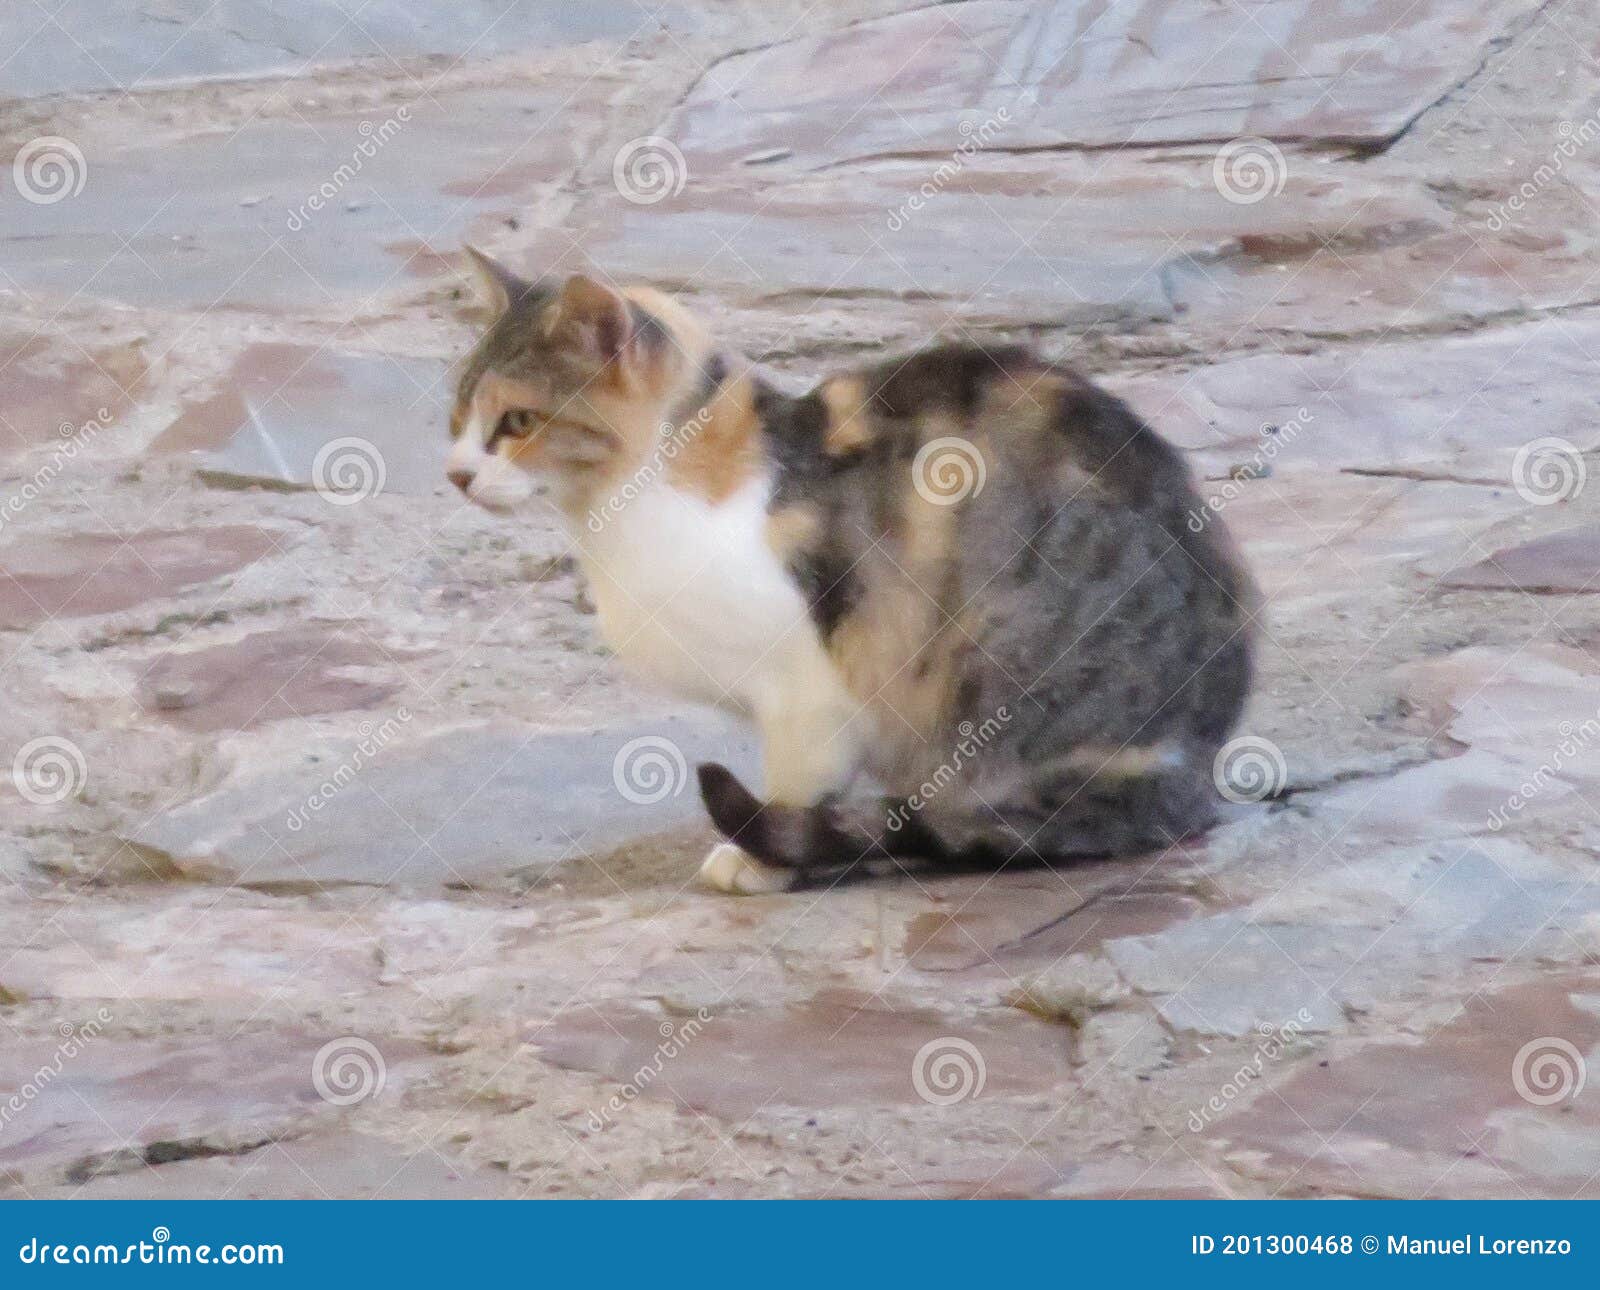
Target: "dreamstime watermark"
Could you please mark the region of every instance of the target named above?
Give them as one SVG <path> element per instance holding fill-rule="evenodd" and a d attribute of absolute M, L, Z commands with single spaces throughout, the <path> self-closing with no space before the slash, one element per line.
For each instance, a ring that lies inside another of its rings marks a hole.
<path fill-rule="evenodd" d="M 58 1266 L 191 1266 L 284 1265 L 285 1249 L 281 1244 L 246 1244 L 226 1243 L 218 1246 L 172 1242 L 170 1228 L 159 1224 L 151 1230 L 150 1239 L 118 1244 L 101 1241 L 92 1246 L 83 1242 L 68 1243 L 34 1236 L 19 1248 L 18 1259 L 23 1265 Z"/>
<path fill-rule="evenodd" d="M 1286 182 L 1289 167 L 1282 151 L 1270 140 L 1253 135 L 1232 139 L 1219 149 L 1213 160 L 1212 179 L 1217 192 L 1228 202 L 1238 205 L 1250 205 L 1281 194 Z"/>
<path fill-rule="evenodd" d="M 1233 467 L 1224 486 L 1204 500 L 1200 509 L 1191 508 L 1186 518 L 1187 527 L 1194 533 L 1200 533 L 1214 516 L 1218 514 L 1241 493 L 1245 482 L 1270 474 L 1271 465 L 1283 448 L 1294 442 L 1301 430 L 1315 419 L 1306 407 L 1300 407 L 1289 421 L 1278 423 L 1269 423 L 1262 426 L 1260 444 L 1249 459 Z"/>
<path fill-rule="evenodd" d="M 1585 485 L 1587 471 L 1582 452 L 1576 445 L 1560 437 L 1550 436 L 1533 440 L 1521 446 L 1514 456 L 1511 469 L 1511 482 L 1519 497 L 1531 505 L 1545 506 L 1571 500 L 1577 497 Z"/>
<path fill-rule="evenodd" d="M 1575 125 L 1570 121 L 1561 121 L 1557 128 L 1560 139 L 1545 161 L 1532 172 L 1504 202 L 1500 203 L 1484 222 L 1491 232 L 1498 232 L 1507 226 L 1517 214 L 1521 213 L 1535 197 L 1556 180 L 1563 171 L 1566 162 L 1600 136 L 1600 112 Z"/>
<path fill-rule="evenodd" d="M 394 715 L 375 727 L 369 722 L 362 722 L 358 730 L 358 740 L 351 754 L 325 779 L 312 791 L 301 805 L 294 808 L 286 818 L 286 827 L 292 832 L 299 832 L 340 792 L 350 784 L 371 759 L 380 752 L 413 717 L 406 706 L 400 706 Z"/>
<path fill-rule="evenodd" d="M 913 487 L 924 500 L 934 505 L 949 506 L 981 493 L 987 478 L 986 463 L 981 453 L 974 444 L 960 437 L 948 436 L 930 440 L 919 449 L 912 463 Z"/>
<path fill-rule="evenodd" d="M 975 759 L 1012 718 L 1009 708 L 1002 705 L 979 725 L 965 720 L 958 727 L 959 741 L 954 745 L 951 755 L 914 791 L 892 809 L 887 820 L 887 828 L 892 832 L 897 832 L 930 801 L 957 779 L 963 766 Z"/>
<path fill-rule="evenodd" d="M 669 138 L 651 135 L 634 138 L 624 143 L 614 156 L 612 168 L 613 185 L 625 200 L 638 205 L 652 205 L 681 193 L 687 182 L 688 166 L 683 153 Z"/>
<path fill-rule="evenodd" d="M 912 1062 L 912 1085 L 919 1098 L 931 1105 L 944 1107 L 980 1096 L 986 1083 L 986 1062 L 976 1045 L 961 1037 L 943 1036 L 926 1042 L 917 1052 Z"/>
<path fill-rule="evenodd" d="M 1189 1110 L 1188 1127 L 1192 1133 L 1199 1133 L 1215 1118 L 1226 1112 L 1231 1104 L 1253 1083 L 1262 1076 L 1268 1064 L 1277 1061 L 1312 1020 L 1310 1012 L 1302 1007 L 1293 1018 L 1279 1026 L 1261 1022 L 1257 1031 L 1262 1037 L 1253 1054 L 1201 1108 Z"/>
<path fill-rule="evenodd" d="M 680 795 L 688 781 L 688 766 L 683 752 L 673 741 L 663 736 L 647 735 L 630 740 L 619 749 L 613 760 L 613 781 L 618 792 L 628 801 L 636 805 L 652 805 Z"/>
<path fill-rule="evenodd" d="M 286 225 L 290 232 L 299 232 L 361 173 L 367 161 L 372 160 L 402 129 L 411 119 L 410 105 L 402 105 L 388 118 L 376 125 L 370 120 L 362 120 L 356 128 L 362 139 L 352 151 L 350 159 L 344 162 L 286 218 Z"/>
<path fill-rule="evenodd" d="M 79 1024 L 68 1021 L 61 1021 L 56 1028 L 61 1040 L 50 1060 L 44 1063 L 0 1105 L 0 1133 L 63 1072 L 66 1063 L 77 1056 L 89 1042 L 96 1038 L 113 1019 L 110 1011 L 102 1006 L 90 1021 Z"/>
<path fill-rule="evenodd" d="M 312 1083 L 320 1099 L 332 1105 L 342 1107 L 350 1106 L 380 1095 L 386 1085 L 387 1071 L 385 1061 L 377 1047 L 363 1037 L 348 1035 L 331 1040 L 322 1046 L 313 1058 L 311 1068 Z"/>
<path fill-rule="evenodd" d="M 84 154 L 74 142 L 62 136 L 42 136 L 25 143 L 14 156 L 12 167 L 13 182 L 19 194 L 32 205 L 49 205 L 79 195 L 85 187 L 88 168 Z"/>
<path fill-rule="evenodd" d="M 590 1111 L 587 1126 L 591 1132 L 601 1132 L 623 1110 L 652 1085 L 662 1074 L 667 1062 L 681 1054 L 711 1019 L 711 1014 L 704 1008 L 700 1008 L 693 1017 L 681 1023 L 669 1019 L 660 1023 L 659 1032 L 661 1039 L 652 1055 L 598 1111 Z"/>
<path fill-rule="evenodd" d="M 592 533 L 599 534 L 608 522 L 616 517 L 668 468 L 677 457 L 710 421 L 713 414 L 708 406 L 701 408 L 694 418 L 679 425 L 664 423 L 660 426 L 657 442 L 649 457 L 620 488 L 612 490 L 600 506 L 589 511 L 586 523 Z"/>
<path fill-rule="evenodd" d="M 17 751 L 12 762 L 12 782 L 18 793 L 26 800 L 35 805 L 55 805 L 80 792 L 87 782 L 88 767 L 84 754 L 74 742 L 62 736 L 48 735 L 30 740 Z"/>
<path fill-rule="evenodd" d="M 1586 1063 L 1580 1050 L 1567 1039 L 1545 1035 L 1530 1041 L 1520 1048 L 1513 1059 L 1511 1074 L 1513 1086 L 1520 1097 L 1531 1105 L 1545 1107 L 1576 1099 L 1586 1084 Z"/>
<path fill-rule="evenodd" d="M 0 529 L 21 514 L 31 502 L 42 496 L 51 483 L 58 477 L 100 431 L 109 426 L 112 416 L 108 408 L 103 407 L 97 410 L 95 417 L 78 425 L 63 421 L 58 428 L 59 442 L 54 445 L 47 460 L 15 492 L 0 502 Z"/>
<path fill-rule="evenodd" d="M 1013 120 L 1008 107 L 1002 106 L 977 126 L 969 120 L 962 120 L 957 129 L 963 137 L 961 142 L 924 183 L 894 210 L 887 213 L 886 226 L 892 232 L 898 232 L 962 172 L 971 157 L 988 146 L 992 138 Z"/>
<path fill-rule="evenodd" d="M 345 436 L 329 441 L 317 453 L 313 461 L 311 473 L 313 486 L 318 495 L 331 504 L 342 506 L 353 505 L 381 493 L 386 481 L 386 463 L 378 447 L 366 439 L 354 436 Z"/>
<path fill-rule="evenodd" d="M 1287 781 L 1287 766 L 1282 752 L 1272 741 L 1256 736 L 1241 736 L 1230 741 L 1217 752 L 1213 762 L 1213 781 L 1219 793 L 1229 801 L 1242 804 L 1260 802 L 1281 792 Z"/>
<path fill-rule="evenodd" d="M 1578 724 L 1563 720 L 1558 727 L 1559 739 L 1550 758 L 1542 763 L 1510 794 L 1505 803 L 1490 812 L 1487 822 L 1490 831 L 1498 831 L 1546 789 L 1568 763 L 1600 738 L 1600 711 Z"/>

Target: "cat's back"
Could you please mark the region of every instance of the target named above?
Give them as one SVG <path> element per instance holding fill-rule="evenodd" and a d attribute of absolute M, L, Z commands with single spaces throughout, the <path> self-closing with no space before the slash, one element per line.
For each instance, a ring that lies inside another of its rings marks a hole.
<path fill-rule="evenodd" d="M 1162 549 L 1170 545 L 1245 595 L 1246 586 L 1220 525 L 1193 523 L 1202 509 L 1184 456 L 1119 399 L 1073 368 L 1047 360 L 1027 346 L 944 342 L 827 380 L 794 407 L 780 449 L 780 492 L 811 497 L 839 512 L 855 508 L 866 526 L 959 557 L 989 529 L 1019 570 L 1034 537 L 1050 534 L 1078 573 L 1090 574 L 1111 563 L 1115 539 Z"/>
<path fill-rule="evenodd" d="M 1183 455 L 1112 394 L 1072 368 L 1049 362 L 1025 345 L 940 344 L 823 382 L 791 417 L 789 502 L 818 512 L 816 549 L 808 562 L 834 631 L 877 641 L 932 642 L 916 652 L 992 682 L 980 690 L 1023 690 L 1056 731 L 1212 733 L 1232 725 L 1248 688 L 1253 591 L 1221 526 L 1199 502 Z M 959 658 L 974 652 L 982 665 L 962 666 Z"/>

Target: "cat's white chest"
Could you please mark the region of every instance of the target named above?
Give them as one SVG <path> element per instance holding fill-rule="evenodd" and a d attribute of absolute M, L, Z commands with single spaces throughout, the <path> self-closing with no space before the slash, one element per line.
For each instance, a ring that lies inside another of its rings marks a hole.
<path fill-rule="evenodd" d="M 650 679 L 692 697 L 746 709 L 757 706 L 798 671 L 812 671 L 826 660 L 802 595 L 766 541 L 768 482 L 758 478 L 716 506 L 656 479 L 613 508 L 592 512 L 575 532 L 604 638 L 628 666 Z"/>

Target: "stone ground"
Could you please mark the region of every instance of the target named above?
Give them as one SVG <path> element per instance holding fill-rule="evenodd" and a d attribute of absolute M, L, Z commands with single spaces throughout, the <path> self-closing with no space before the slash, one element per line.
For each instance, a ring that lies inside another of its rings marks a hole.
<path fill-rule="evenodd" d="M 1593 1196 L 1600 1192 L 1600 1090 L 1583 1084 L 1600 1032 L 1600 487 L 1583 485 L 1600 444 L 1600 0 L 1315 4 L 1315 0 L 966 3 L 901 9 L 893 0 L 442 5 L 422 24 L 391 0 L 307 0 L 288 25 L 264 2 L 41 0 L 0 11 L 0 414 L 0 875 L 0 1187 L 25 1196 Z M 1228 775 L 1238 812 L 1206 839 L 1168 854 L 1052 872 L 890 877 L 829 890 L 734 900 L 691 885 L 707 842 L 684 771 L 705 755 L 749 759 L 743 732 L 634 688 L 600 648 L 550 514 L 498 521 L 441 487 L 446 369 L 470 342 L 456 252 L 469 238 L 530 269 L 592 268 L 680 289 L 749 355 L 797 386 L 842 363 L 939 333 L 1026 336 L 1115 386 L 1186 449 L 1263 584 L 1261 679 Z"/>

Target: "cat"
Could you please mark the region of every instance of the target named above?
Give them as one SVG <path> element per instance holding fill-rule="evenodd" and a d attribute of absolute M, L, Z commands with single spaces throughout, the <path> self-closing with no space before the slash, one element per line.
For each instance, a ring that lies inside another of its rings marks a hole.
<path fill-rule="evenodd" d="M 492 321 L 461 369 L 446 474 L 474 504 L 510 513 L 532 498 L 541 477 L 569 527 L 605 640 L 627 665 L 681 694 L 745 713 L 759 729 L 766 783 L 759 799 L 719 764 L 698 768 L 702 800 L 725 841 L 705 859 L 701 879 L 724 892 L 771 891 L 889 857 L 958 866 L 1045 863 L 1166 848 L 1214 822 L 1213 760 L 1237 719 L 1251 683 L 1253 590 L 1218 521 L 1186 523 L 1201 508 L 1182 457 L 1113 395 L 1022 345 L 944 343 L 829 378 L 802 396 L 784 394 L 738 361 L 681 304 L 647 288 L 616 289 L 589 276 L 530 282 L 469 247 L 469 259 Z"/>

